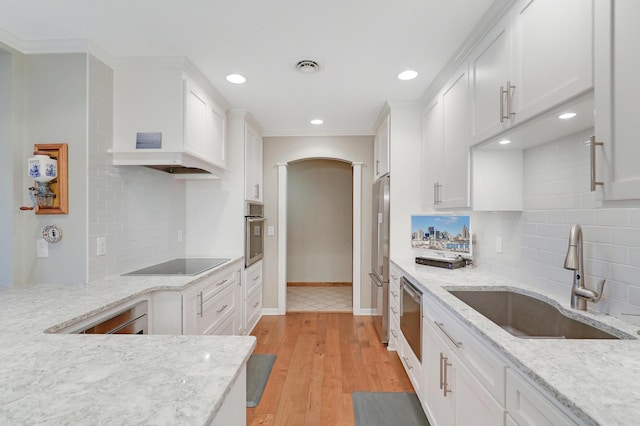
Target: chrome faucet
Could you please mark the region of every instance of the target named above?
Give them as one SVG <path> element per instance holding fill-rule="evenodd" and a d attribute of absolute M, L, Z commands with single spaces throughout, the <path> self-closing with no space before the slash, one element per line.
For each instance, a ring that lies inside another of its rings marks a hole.
<path fill-rule="evenodd" d="M 571 307 L 580 310 L 587 310 L 587 300 L 597 303 L 600 301 L 605 283 L 605 279 L 601 280 L 598 285 L 598 292 L 586 288 L 583 263 L 583 241 L 582 230 L 579 224 L 574 224 L 570 231 L 568 251 L 564 263 L 564 268 L 570 270 L 574 271 L 572 291 L 571 292 Z"/>

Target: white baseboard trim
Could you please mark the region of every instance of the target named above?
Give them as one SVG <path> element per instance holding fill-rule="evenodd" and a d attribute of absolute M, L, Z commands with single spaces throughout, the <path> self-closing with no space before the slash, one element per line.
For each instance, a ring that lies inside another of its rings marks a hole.
<path fill-rule="evenodd" d="M 354 315 L 368 316 L 371 316 L 373 313 L 373 309 L 371 308 L 361 308 L 357 314 L 355 312 Z"/>
<path fill-rule="evenodd" d="M 278 310 L 278 308 L 263 308 L 262 311 L 262 315 L 271 315 L 269 316 L 276 315 L 281 315 Z"/>

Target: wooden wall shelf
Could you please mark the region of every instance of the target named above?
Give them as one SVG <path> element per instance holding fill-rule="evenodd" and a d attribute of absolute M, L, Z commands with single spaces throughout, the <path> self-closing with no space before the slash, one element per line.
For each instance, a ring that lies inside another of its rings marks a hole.
<path fill-rule="evenodd" d="M 40 207 L 36 205 L 35 210 L 36 214 L 68 214 L 68 145 L 64 143 L 59 144 L 34 144 L 34 151 L 44 151 L 52 158 L 57 160 L 58 177 L 49 183 L 49 189 L 56 194 L 52 207 Z"/>

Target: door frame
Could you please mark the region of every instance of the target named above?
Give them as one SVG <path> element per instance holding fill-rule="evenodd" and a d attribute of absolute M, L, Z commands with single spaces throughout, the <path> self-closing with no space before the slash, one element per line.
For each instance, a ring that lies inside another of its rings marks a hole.
<path fill-rule="evenodd" d="M 361 257 L 362 249 L 362 170 L 363 162 L 353 162 L 335 158 L 329 159 L 350 163 L 353 169 L 352 180 L 353 189 L 352 212 L 353 219 L 352 236 L 352 301 L 353 315 L 363 315 L 360 300 L 361 291 L 362 271 Z M 287 189 L 288 163 L 278 163 L 278 203 L 277 207 L 278 215 L 278 241 L 277 245 L 278 253 L 277 277 L 278 281 L 278 305 L 277 310 L 279 315 L 286 315 L 287 273 L 287 211 L 288 193 Z"/>

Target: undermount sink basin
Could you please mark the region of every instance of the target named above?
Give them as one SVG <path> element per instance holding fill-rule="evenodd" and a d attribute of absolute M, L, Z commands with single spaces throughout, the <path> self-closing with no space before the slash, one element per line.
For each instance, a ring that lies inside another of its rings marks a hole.
<path fill-rule="evenodd" d="M 553 305 L 530 296 L 507 290 L 486 291 L 482 290 L 448 290 L 451 294 L 513 335 L 521 338 L 592 339 L 612 339 L 633 338 L 622 333 L 618 336 L 606 332 L 587 324 L 564 315 Z"/>

